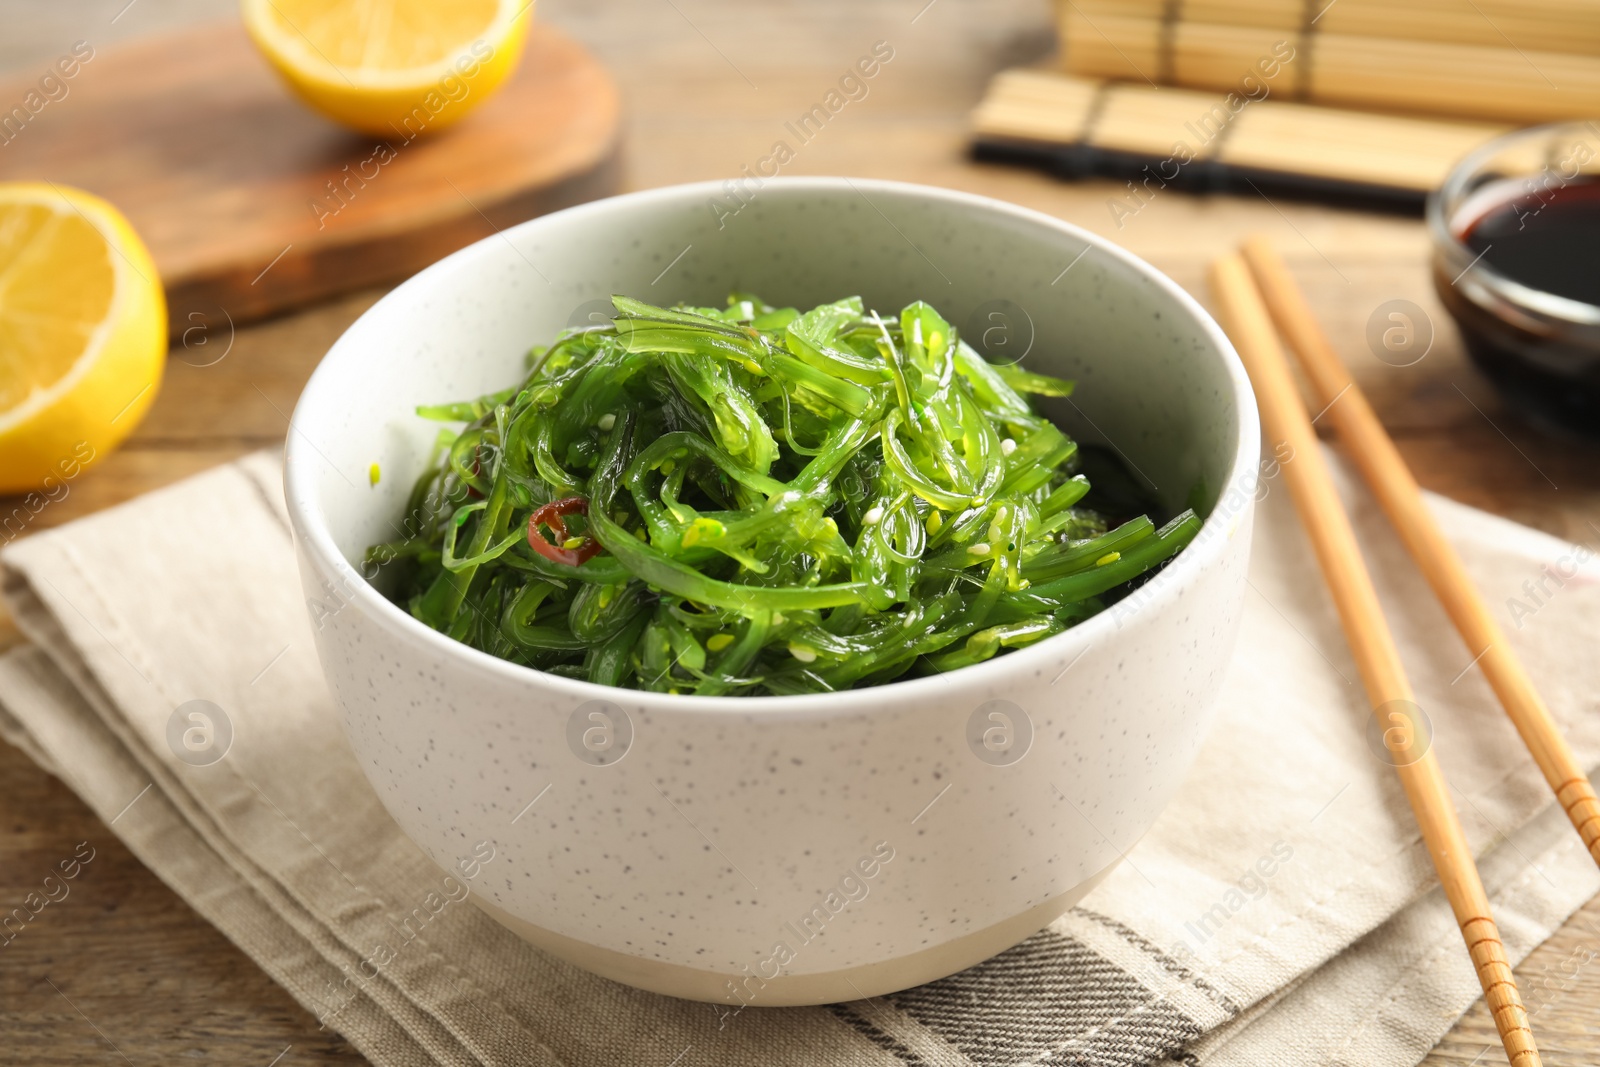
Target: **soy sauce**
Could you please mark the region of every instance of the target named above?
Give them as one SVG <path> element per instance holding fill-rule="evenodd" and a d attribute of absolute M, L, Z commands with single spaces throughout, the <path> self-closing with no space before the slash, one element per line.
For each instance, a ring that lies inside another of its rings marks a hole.
<path fill-rule="evenodd" d="M 1544 199 L 1524 195 L 1516 199 L 1492 202 L 1488 210 L 1471 222 L 1461 235 L 1464 243 L 1488 265 L 1504 275 L 1531 288 L 1600 306 L 1600 181 L 1585 181 L 1550 190 Z"/>
<path fill-rule="evenodd" d="M 1530 289 L 1600 307 L 1600 180 L 1585 178 L 1529 195 L 1521 185 L 1509 188 L 1504 198 L 1480 195 L 1464 203 L 1451 228 L 1478 259 L 1456 278 L 1447 277 L 1442 262 L 1435 265 L 1435 284 L 1441 298 L 1460 326 L 1469 355 L 1515 406 L 1538 423 L 1563 431 L 1600 437 L 1600 329 L 1550 320 L 1536 308 L 1469 295 L 1475 290 L 1468 276 L 1479 264 Z"/>

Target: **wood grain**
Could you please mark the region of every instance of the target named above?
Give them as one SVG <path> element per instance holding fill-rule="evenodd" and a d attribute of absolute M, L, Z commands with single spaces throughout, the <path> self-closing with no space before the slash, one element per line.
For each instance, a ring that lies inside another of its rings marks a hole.
<path fill-rule="evenodd" d="M 1064 184 L 1034 173 L 972 162 L 967 158 L 968 115 L 994 72 L 1041 58 L 1053 47 L 1054 29 L 1046 0 L 891 0 L 869 5 L 850 0 L 740 4 L 733 0 L 677 0 L 673 3 L 544 0 L 540 12 L 609 65 L 624 96 L 623 185 L 634 188 L 734 176 L 769 151 L 784 122 L 811 106 L 874 41 L 887 40 L 896 50 L 862 102 L 850 104 L 784 173 L 864 176 L 924 182 L 1006 199 L 1102 233 L 1152 262 L 1205 301 L 1204 265 L 1247 233 L 1266 230 L 1287 259 L 1335 345 L 1424 487 L 1562 536 L 1599 546 L 1600 452 L 1595 445 L 1546 439 L 1516 420 L 1471 367 L 1426 275 L 1426 236 L 1414 221 L 1256 198 L 1163 194 L 1119 228 L 1106 207 L 1121 183 Z M 347 1049 L 328 1046 L 312 1018 L 135 861 L 127 857 L 92 873 L 24 951 L 0 959 L 0 1058 L 10 1065 L 126 1065 L 42 979 L 68 973 L 65 991 L 139 1067 L 187 1058 L 264 1067 L 291 1042 L 280 1067 L 362 1062 Z M 162 393 L 135 436 L 32 526 L 42 529 L 129 498 L 249 449 L 282 443 L 274 405 L 287 412 L 318 358 L 375 295 L 363 293 L 238 331 L 229 356 L 206 367 L 215 354 L 175 345 Z M 1516 970 L 1549 1067 L 1593 1067 L 1600 1053 L 1600 903 L 1597 897 Z M 91 834 L 109 858 L 121 848 L 74 796 L 20 755 L 0 745 L 0 901 L 15 900 L 31 888 L 33 868 L 55 862 Z M 0 0 L 0 59 L 18 77 L 34 77 L 74 39 L 102 40 L 232 13 L 236 0 L 140 0 L 113 24 L 127 0 L 85 0 L 81 6 Z M 1400 369 L 1378 360 L 1364 340 L 1368 319 L 1395 298 L 1414 302 L 1432 324 L 1433 345 L 1421 362 Z M 1481 1000 L 1430 1056 L 1425 1067 L 1483 1067 L 1499 1040 Z M 153 1006 L 140 998 L 154 987 L 167 999 Z M 228 336 L 220 321 L 206 343 Z M 0 498 L 0 516 L 18 503 Z"/>
<path fill-rule="evenodd" d="M 547 25 L 533 24 L 519 68 L 502 90 L 452 129 L 434 136 L 422 120 L 383 139 L 349 132 L 319 117 L 289 95 L 236 21 L 228 20 L 94 51 L 63 84 L 68 92 L 20 128 L 0 134 L 0 179 L 43 180 L 86 188 L 120 207 L 150 247 L 168 293 L 170 330 L 176 340 L 198 325 L 242 322 L 357 288 L 404 278 L 435 259 L 516 222 L 613 191 L 619 114 L 617 90 L 605 68 L 570 38 Z M 37 100 L 38 75 L 0 83 L 0 101 Z"/>

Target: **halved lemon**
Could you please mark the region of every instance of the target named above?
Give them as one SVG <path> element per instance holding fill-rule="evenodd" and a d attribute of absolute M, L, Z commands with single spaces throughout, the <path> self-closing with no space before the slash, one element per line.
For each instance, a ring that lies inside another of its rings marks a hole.
<path fill-rule="evenodd" d="M 241 0 L 244 23 L 255 42 L 297 95 L 320 113 L 355 130 L 403 141 L 450 125 L 487 99 L 516 67 L 532 16 L 532 0 Z"/>
<path fill-rule="evenodd" d="M 86 192 L 48 183 L 0 182 L 0 494 L 40 489 L 50 493 L 114 447 L 131 432 L 153 400 L 163 372 L 167 345 L 166 304 L 154 261 L 126 219 L 112 205 Z"/>

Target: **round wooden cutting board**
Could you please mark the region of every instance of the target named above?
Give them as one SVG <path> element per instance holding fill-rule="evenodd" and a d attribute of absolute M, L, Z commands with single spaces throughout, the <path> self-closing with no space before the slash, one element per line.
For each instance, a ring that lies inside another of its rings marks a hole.
<path fill-rule="evenodd" d="M 519 221 L 614 191 L 619 120 L 618 92 L 608 72 L 572 39 L 536 21 L 518 70 L 494 97 L 448 131 L 403 128 L 386 138 L 350 132 L 322 118 L 293 98 L 234 21 L 94 51 L 43 97 L 36 77 L 0 83 L 0 101 L 30 102 L 36 109 L 0 114 L 0 180 L 42 180 L 84 188 L 111 201 L 129 217 L 157 261 L 168 298 L 171 331 L 252 319 L 335 294 L 403 278 L 445 254 Z"/>

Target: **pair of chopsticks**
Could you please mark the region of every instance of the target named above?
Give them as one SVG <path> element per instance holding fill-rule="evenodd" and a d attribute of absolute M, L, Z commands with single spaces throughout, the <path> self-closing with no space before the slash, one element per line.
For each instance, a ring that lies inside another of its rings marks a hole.
<path fill-rule="evenodd" d="M 1384 738 L 1467 947 L 1512 1067 L 1538 1067 L 1542 1063 L 1482 884 L 1434 752 L 1416 737 L 1414 696 L 1352 530 L 1323 459 L 1313 427 L 1277 337 L 1280 330 L 1299 359 L 1339 437 L 1485 673 L 1502 704 L 1593 858 L 1600 864 L 1600 801 L 1457 556 L 1422 500 L 1419 487 L 1364 396 L 1338 358 L 1284 264 L 1266 241 L 1256 237 L 1212 265 L 1210 277 L 1225 327 L 1248 368 L 1269 440 L 1289 444 L 1293 458 L 1281 466 L 1294 502 L 1321 565 Z"/>

